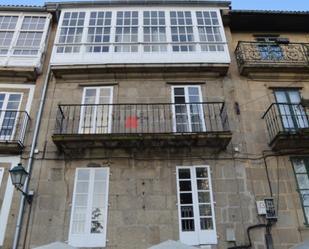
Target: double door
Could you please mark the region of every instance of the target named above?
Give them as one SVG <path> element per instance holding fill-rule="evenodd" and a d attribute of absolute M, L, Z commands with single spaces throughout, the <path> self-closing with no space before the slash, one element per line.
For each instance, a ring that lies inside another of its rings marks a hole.
<path fill-rule="evenodd" d="M 16 128 L 18 117 L 19 119 L 19 114 L 18 110 L 19 110 L 22 98 L 22 94 L 20 93 L 7 93 L 1 92 L 0 95 L 0 139 L 3 140 L 12 140 L 14 136 Z"/>
<path fill-rule="evenodd" d="M 205 132 L 206 128 L 203 110 L 202 99 L 201 94 L 201 90 L 199 86 L 176 86 L 172 88 L 173 115 L 174 117 L 174 132 L 184 133 L 191 132 Z"/>
<path fill-rule="evenodd" d="M 84 134 L 97 134 L 110 133 L 111 131 L 112 117 L 111 119 L 112 111 L 112 99 L 113 87 L 84 87 L 83 98 L 80 113 L 79 133 Z"/>
<path fill-rule="evenodd" d="M 306 113 L 303 107 L 300 105 L 301 99 L 300 95 L 298 90 L 277 90 L 274 92 L 281 119 L 283 128 L 285 130 L 292 130 L 292 131 L 300 128 L 304 128 L 308 127 L 308 121 Z"/>

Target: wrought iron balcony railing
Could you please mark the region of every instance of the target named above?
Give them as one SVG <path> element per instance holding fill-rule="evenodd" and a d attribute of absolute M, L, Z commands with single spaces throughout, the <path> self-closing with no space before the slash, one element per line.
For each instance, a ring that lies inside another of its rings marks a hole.
<path fill-rule="evenodd" d="M 223 102 L 205 102 L 201 103 L 163 104 L 158 103 L 154 104 L 111 104 L 59 105 L 56 121 L 55 134 L 69 135 L 78 134 L 121 134 L 125 135 L 132 134 L 169 134 L 173 133 L 177 134 L 204 133 L 211 133 L 229 131 L 229 126 L 226 108 Z"/>
<path fill-rule="evenodd" d="M 245 67 L 265 67 L 269 66 L 273 67 L 298 68 L 305 68 L 309 70 L 309 44 L 305 43 L 288 43 L 284 44 L 272 42 L 248 42 L 240 41 L 237 46 L 235 53 L 238 65 L 241 72 L 245 74 Z"/>
<path fill-rule="evenodd" d="M 287 135 L 300 134 L 308 128 L 309 128 L 309 123 L 308 116 L 304 107 L 300 104 L 275 103 L 273 103 L 267 110 L 263 115 L 263 119 L 265 120 L 269 136 L 270 142 L 271 144 L 278 136 L 283 135 Z"/>
<path fill-rule="evenodd" d="M 0 142 L 5 142 L 6 144 L 11 143 L 17 143 L 20 148 L 20 149 L 24 146 L 24 142 L 28 125 L 29 125 L 30 119 L 30 118 L 27 112 L 25 111 L 3 110 L 0 110 Z"/>

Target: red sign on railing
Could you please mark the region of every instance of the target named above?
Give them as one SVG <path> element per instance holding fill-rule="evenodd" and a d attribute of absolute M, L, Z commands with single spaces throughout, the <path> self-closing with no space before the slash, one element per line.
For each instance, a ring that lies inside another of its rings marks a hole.
<path fill-rule="evenodd" d="M 125 125 L 126 129 L 134 129 L 138 128 L 138 118 L 135 116 L 129 116 L 126 118 L 126 122 Z"/>

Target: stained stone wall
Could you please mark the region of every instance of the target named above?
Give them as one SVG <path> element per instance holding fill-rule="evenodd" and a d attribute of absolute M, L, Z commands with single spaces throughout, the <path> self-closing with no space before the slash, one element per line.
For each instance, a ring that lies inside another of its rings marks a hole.
<path fill-rule="evenodd" d="M 20 248 L 31 248 L 55 241 L 67 241 L 70 219 L 73 185 L 76 168 L 98 165 L 110 168 L 110 180 L 109 205 L 107 227 L 107 249 L 145 249 L 150 246 L 169 239 L 179 239 L 179 230 L 176 193 L 176 166 L 209 165 L 212 172 L 213 191 L 215 202 L 215 214 L 219 244 L 212 249 L 225 249 L 233 244 L 226 241 L 226 228 L 235 228 L 237 245 L 248 244 L 246 231 L 248 227 L 265 221 L 257 215 L 255 202 L 271 195 L 270 188 L 279 207 L 278 222 L 273 226 L 272 231 L 275 249 L 287 249 L 309 237 L 309 230 L 304 224 L 304 217 L 296 187 L 295 179 L 290 159 L 295 153 L 274 154 L 268 145 L 267 130 L 261 117 L 273 100 L 272 87 L 299 87 L 303 97 L 309 97 L 308 76 L 277 74 L 255 78 L 247 78 L 239 75 L 234 55 L 234 51 L 238 40 L 253 40 L 253 33 L 231 33 L 227 26 L 226 32 L 230 47 L 232 61 L 228 74 L 223 77 L 218 77 L 206 71 L 195 73 L 167 73 L 146 73 L 142 71 L 134 74 L 124 71 L 120 73 L 105 73 L 93 75 L 80 72 L 61 78 L 52 77 L 49 85 L 37 147 L 39 151 L 35 156 L 31 187 L 36 193 L 27 225 L 25 225 L 21 238 Z M 54 131 L 58 104 L 80 104 L 83 87 L 97 85 L 114 85 L 114 103 L 140 103 L 171 102 L 171 82 L 201 85 L 203 101 L 226 101 L 230 126 L 233 133 L 233 139 L 225 151 L 218 152 L 208 148 L 199 149 L 195 148 L 157 150 L 145 149 L 120 150 L 88 149 L 77 155 L 63 154 L 56 147 L 51 138 Z M 252 249 L 265 249 L 264 228 L 252 230 Z M 292 41 L 308 42 L 306 34 L 281 34 Z M 235 102 L 239 103 L 240 113 L 235 113 Z M 2 249 L 12 248 L 9 240 Z M 309 151 L 303 150 L 297 154 L 307 155 Z M 15 227 L 11 226 L 7 233 L 12 234 Z M 28 208 L 25 217 L 29 216 Z"/>

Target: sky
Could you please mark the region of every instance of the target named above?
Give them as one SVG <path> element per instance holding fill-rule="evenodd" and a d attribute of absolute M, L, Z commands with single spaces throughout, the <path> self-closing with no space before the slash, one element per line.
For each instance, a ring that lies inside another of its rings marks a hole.
<path fill-rule="evenodd" d="M 232 0 L 232 8 L 235 9 L 249 9 L 254 10 L 252 9 L 274 10 L 292 10 L 305 11 L 309 11 L 309 0 Z M 50 2 L 57 1 L 73 1 L 71 0 L 0 0 L 0 4 L 14 4 L 37 5 L 43 5 L 46 1 Z"/>

